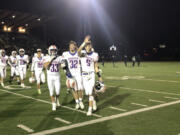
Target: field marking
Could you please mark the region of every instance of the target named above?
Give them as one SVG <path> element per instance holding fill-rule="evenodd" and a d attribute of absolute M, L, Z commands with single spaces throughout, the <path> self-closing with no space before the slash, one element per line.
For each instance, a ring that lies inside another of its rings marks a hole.
<path fill-rule="evenodd" d="M 55 117 L 57 118 L 53 118 L 56 120 L 62 122 L 66 124 L 70 124 L 72 123 L 68 121 L 58 117 Z"/>
<path fill-rule="evenodd" d="M 176 83 L 180 83 L 180 81 L 171 80 L 167 80 L 155 79 L 150 79 L 146 78 L 143 76 L 129 76 L 115 77 L 111 76 L 109 77 L 105 77 L 106 79 L 113 80 L 126 80 L 130 79 L 139 80 L 146 80 L 151 81 L 164 82 Z"/>
<path fill-rule="evenodd" d="M 130 104 L 140 106 L 147 107 L 147 105 L 136 103 L 132 103 Z"/>
<path fill-rule="evenodd" d="M 129 90 L 140 91 L 151 93 L 163 94 L 170 95 L 180 96 L 180 94 L 176 93 L 163 92 L 150 90 L 143 89 L 139 89 L 133 88 L 124 87 L 110 86 L 110 85 L 107 87 L 114 87 L 112 88 L 118 87 L 116 88 L 121 88 Z"/>
<path fill-rule="evenodd" d="M 180 94 L 173 93 L 165 92 L 155 91 L 151 90 L 139 89 L 134 88 L 122 87 L 117 87 L 120 88 L 127 89 L 128 90 L 141 91 L 151 93 L 163 94 L 170 95 L 180 96 Z M 114 87 L 114 86 L 113 85 L 113 87 Z"/>
<path fill-rule="evenodd" d="M 104 117 L 92 120 L 79 123 L 74 124 L 67 126 L 65 126 L 61 127 L 48 130 L 41 131 L 36 133 L 30 134 L 33 135 L 44 135 L 51 134 L 63 131 L 72 129 L 85 126 L 94 124 L 106 121 L 115 119 L 123 117 L 132 115 L 137 114 L 142 112 L 146 112 L 148 111 L 157 109 L 162 108 L 164 107 L 173 105 L 178 104 L 180 103 L 180 100 L 176 101 L 175 101 L 167 103 L 162 104 L 149 107 L 139 109 L 127 112 L 114 115 Z"/>
<path fill-rule="evenodd" d="M 115 110 L 123 111 L 123 112 L 127 111 L 127 110 L 119 108 L 118 108 L 111 106 L 112 107 L 108 107 Z"/>
<path fill-rule="evenodd" d="M 22 124 L 18 124 L 20 125 L 17 125 L 17 127 L 22 129 L 28 132 L 29 133 L 35 132 L 34 131 L 34 130 Z"/>
<path fill-rule="evenodd" d="M 171 99 L 175 99 L 176 100 L 180 98 L 170 97 L 166 97 L 168 96 L 164 97 L 164 98 Z"/>
<path fill-rule="evenodd" d="M 180 83 L 180 81 L 168 80 L 164 80 L 152 79 L 135 79 L 138 80 L 147 80 L 151 81 L 164 82 L 176 83 Z"/>
<path fill-rule="evenodd" d="M 36 101 L 43 102 L 43 103 L 52 104 L 51 102 L 44 100 L 35 98 L 21 94 L 13 92 L 6 90 L 0 89 L 0 91 L 1 91 L 12 94 L 18 96 L 24 97 L 25 98 L 32 99 Z M 87 112 L 81 110 L 77 110 L 73 108 L 66 106 L 61 106 L 61 107 L 71 110 L 79 112 L 86 114 Z M 93 113 L 92 115 L 96 117 L 101 117 L 103 116 L 99 115 Z"/>
<path fill-rule="evenodd" d="M 26 86 L 23 88 L 19 85 L 7 85 L 3 87 L 3 88 L 11 90 L 20 89 L 30 89 L 32 87 L 30 86 Z M 11 87 L 12 86 L 20 86 L 16 88 Z"/>
<path fill-rule="evenodd" d="M 154 102 L 161 103 L 165 103 L 165 101 L 161 101 L 157 100 L 149 99 L 150 102 Z"/>

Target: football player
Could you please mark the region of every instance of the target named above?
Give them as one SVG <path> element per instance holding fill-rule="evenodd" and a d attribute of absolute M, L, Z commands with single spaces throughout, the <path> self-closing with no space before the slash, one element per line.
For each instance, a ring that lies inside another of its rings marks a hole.
<path fill-rule="evenodd" d="M 0 51 L 0 70 L 1 82 L 1 86 L 4 87 L 4 80 L 6 77 L 6 68 L 8 60 L 8 56 L 6 54 L 5 56 L 5 51 L 6 50 L 2 49 Z"/>
<path fill-rule="evenodd" d="M 59 100 L 60 90 L 60 76 L 59 69 L 61 64 L 62 58 L 62 57 L 57 55 L 57 51 L 58 51 L 57 47 L 55 45 L 51 45 L 48 49 L 48 53 L 49 55 L 45 57 L 44 67 L 47 69 L 47 82 L 50 95 L 52 103 L 52 111 L 56 111 L 56 108 L 60 106 Z"/>
<path fill-rule="evenodd" d="M 33 79 L 35 76 L 37 83 L 37 88 L 38 94 L 41 94 L 40 85 L 41 81 L 43 83 L 45 83 L 45 75 L 43 69 L 44 57 L 43 57 L 41 49 L 37 49 L 37 55 L 33 57 L 31 69 Z"/>
<path fill-rule="evenodd" d="M 26 77 L 27 66 L 29 62 L 29 58 L 28 55 L 25 55 L 25 51 L 22 47 L 20 50 L 19 48 L 19 55 L 17 57 L 17 61 L 18 69 L 20 77 L 21 83 L 21 87 L 25 88 L 23 87 L 25 87 L 24 82 L 24 81 Z"/>
<path fill-rule="evenodd" d="M 102 82 L 102 78 L 99 72 L 98 65 L 98 53 L 94 52 L 93 53 L 92 46 L 90 39 L 90 36 L 86 36 L 84 41 L 81 46 L 80 46 L 78 50 L 78 54 L 81 58 L 82 74 L 83 86 L 85 90 L 85 94 L 89 96 L 89 106 L 87 114 L 87 116 L 91 116 L 92 115 L 92 111 L 97 109 L 96 102 L 93 95 L 93 91 L 95 84 L 95 73 L 96 73 L 100 82 Z M 84 48 L 85 48 L 85 50 L 81 50 Z"/>
<path fill-rule="evenodd" d="M 77 52 L 77 46 L 76 42 L 72 41 L 70 41 L 69 44 L 69 51 L 64 52 L 62 55 L 63 58 L 67 60 L 68 64 L 68 68 L 72 76 L 72 78 L 67 77 L 67 79 L 66 83 L 68 88 L 70 88 L 71 85 L 73 86 L 73 91 L 72 91 L 74 99 L 75 99 L 76 104 L 75 108 L 77 109 L 82 108 L 80 109 L 84 109 L 84 105 L 82 101 L 83 92 L 82 79 L 81 74 L 81 70 L 80 59 Z M 74 83 L 74 85 L 73 85 L 70 83 Z M 73 82 L 72 80 L 73 78 Z"/>
<path fill-rule="evenodd" d="M 19 74 L 17 66 L 17 57 L 16 59 L 17 52 L 16 51 L 12 51 L 11 54 L 10 58 L 9 59 L 8 64 L 10 65 L 11 69 L 11 73 L 9 83 L 13 83 L 12 82 L 13 79 L 16 75 L 17 79 L 18 84 L 20 82 L 19 78 Z"/>

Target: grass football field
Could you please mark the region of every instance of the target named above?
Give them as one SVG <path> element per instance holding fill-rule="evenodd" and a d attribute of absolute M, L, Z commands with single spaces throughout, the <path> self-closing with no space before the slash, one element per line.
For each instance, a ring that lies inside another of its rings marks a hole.
<path fill-rule="evenodd" d="M 111 63 L 105 63 L 105 67 L 100 66 L 103 72 L 103 78 L 108 90 L 103 94 L 99 94 L 97 103 L 98 109 L 93 116 L 87 117 L 86 113 L 88 106 L 88 101 L 86 95 L 84 98 L 85 110 L 75 110 L 74 108 L 75 104 L 71 94 L 67 95 L 66 93 L 65 78 L 64 73 L 61 73 L 61 90 L 60 99 L 62 107 L 58 108 L 56 112 L 51 112 L 51 104 L 49 96 L 49 92 L 46 84 L 41 86 L 42 94 L 38 96 L 36 89 L 36 84 L 29 84 L 28 79 L 30 75 L 30 71 L 28 71 L 27 79 L 25 83 L 30 88 L 23 89 L 18 86 L 16 82 L 9 84 L 8 81 L 10 72 L 9 68 L 7 71 L 8 75 L 5 83 L 6 87 L 4 88 L 0 86 L 0 135 L 24 135 L 28 134 L 41 135 L 49 134 L 54 135 L 176 135 L 180 134 L 180 62 L 143 62 L 140 67 L 132 67 L 130 63 L 126 68 L 123 63 L 116 63 L 116 67 L 114 69 Z M 17 127 L 21 124 L 21 128 Z"/>

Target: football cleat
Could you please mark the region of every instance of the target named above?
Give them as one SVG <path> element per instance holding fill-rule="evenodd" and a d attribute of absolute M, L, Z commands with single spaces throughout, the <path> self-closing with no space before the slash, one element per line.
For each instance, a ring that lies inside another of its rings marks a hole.
<path fill-rule="evenodd" d="M 1 83 L 1 86 L 4 87 L 4 83 Z"/>
<path fill-rule="evenodd" d="M 77 108 L 77 111 L 80 107 L 81 106 L 77 103 L 75 107 L 76 110 Z"/>
<path fill-rule="evenodd" d="M 92 111 L 88 111 L 87 114 L 87 116 L 91 116 L 92 115 Z"/>
<path fill-rule="evenodd" d="M 60 105 L 59 100 L 56 100 L 56 106 L 59 107 L 61 106 L 61 103 Z"/>
<path fill-rule="evenodd" d="M 52 103 L 52 111 L 56 111 L 56 103 Z"/>
<path fill-rule="evenodd" d="M 79 101 L 80 109 L 84 110 L 82 109 L 84 109 L 84 105 L 82 101 L 80 103 Z"/>
<path fill-rule="evenodd" d="M 25 86 L 23 82 L 21 85 L 22 88 L 25 88 Z"/>

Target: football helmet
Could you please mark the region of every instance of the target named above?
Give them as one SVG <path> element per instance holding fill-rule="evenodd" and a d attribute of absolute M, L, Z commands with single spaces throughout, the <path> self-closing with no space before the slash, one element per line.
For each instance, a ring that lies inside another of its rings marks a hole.
<path fill-rule="evenodd" d="M 20 50 L 19 48 L 19 53 L 20 55 L 24 55 L 25 53 L 25 51 L 22 47 Z"/>
<path fill-rule="evenodd" d="M 94 87 L 95 91 L 95 92 L 100 93 L 98 92 L 104 93 L 106 89 L 106 86 L 104 85 L 105 84 L 99 81 L 96 81 L 95 88 Z"/>
<path fill-rule="evenodd" d="M 11 54 L 12 56 L 16 56 L 17 52 L 16 51 L 12 51 Z"/>
<path fill-rule="evenodd" d="M 48 54 L 51 56 L 56 56 L 57 54 L 58 49 L 57 48 L 55 45 L 51 45 L 48 49 Z"/>
<path fill-rule="evenodd" d="M 3 49 L 0 50 L 0 55 L 3 56 L 5 55 L 5 50 Z"/>
<path fill-rule="evenodd" d="M 37 52 L 42 52 L 42 50 L 41 49 L 37 49 Z"/>

